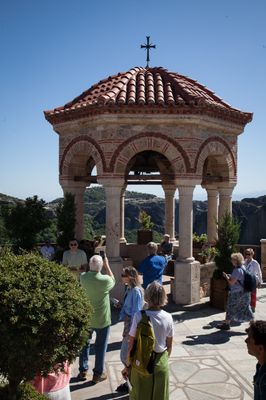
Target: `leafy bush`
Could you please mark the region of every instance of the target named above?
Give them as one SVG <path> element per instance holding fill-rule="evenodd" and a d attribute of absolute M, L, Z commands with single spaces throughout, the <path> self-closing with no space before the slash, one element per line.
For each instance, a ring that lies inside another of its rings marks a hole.
<path fill-rule="evenodd" d="M 232 216 L 229 212 L 226 212 L 222 219 L 218 224 L 218 238 L 215 247 L 219 253 L 215 257 L 216 269 L 213 276 L 216 278 L 222 278 L 222 272 L 230 273 L 232 272 L 231 255 L 232 253 L 236 252 L 236 245 L 238 242 L 240 234 L 240 225 Z"/>
<path fill-rule="evenodd" d="M 16 394 L 16 399 L 19 400 L 47 400 L 47 397 L 43 395 L 38 392 L 28 383 L 24 384 L 24 383 L 19 386 L 17 396 Z M 0 398 L 1 400 L 8 399 L 9 394 L 8 390 L 8 386 L 4 386 L 6 387 L 0 388 Z"/>
<path fill-rule="evenodd" d="M 198 235 L 197 233 L 193 233 L 193 246 L 197 246 L 198 245 L 200 247 L 205 244 L 206 244 L 208 239 L 207 240 L 207 235 L 205 234 Z"/>
<path fill-rule="evenodd" d="M 31 381 L 37 372 L 47 373 L 52 370 L 53 366 L 66 360 L 72 361 L 86 341 L 91 307 L 84 292 L 70 272 L 63 266 L 48 261 L 37 255 L 30 253 L 17 256 L 5 250 L 0 257 L 0 365 L 0 374 L 7 378 L 9 383 L 9 398 L 13 399 L 18 390 L 20 382 Z"/>

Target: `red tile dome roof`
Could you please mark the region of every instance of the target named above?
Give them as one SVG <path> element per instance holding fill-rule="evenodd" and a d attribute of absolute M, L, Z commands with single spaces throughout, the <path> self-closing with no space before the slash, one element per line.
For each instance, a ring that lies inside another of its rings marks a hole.
<path fill-rule="evenodd" d="M 124 73 L 119 73 L 106 79 L 102 80 L 62 107 L 59 107 L 49 111 L 45 111 L 45 118 L 53 124 L 97 114 L 104 113 L 160 113 L 187 114 L 204 114 L 242 124 L 252 121 L 252 113 L 245 113 L 232 107 L 204 86 L 196 81 L 177 73 L 170 72 L 161 67 L 150 68 L 136 67 Z"/>

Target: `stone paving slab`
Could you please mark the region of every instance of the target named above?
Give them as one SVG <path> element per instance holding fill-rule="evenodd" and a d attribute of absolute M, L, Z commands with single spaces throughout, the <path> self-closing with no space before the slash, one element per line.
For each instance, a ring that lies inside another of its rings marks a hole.
<path fill-rule="evenodd" d="M 231 330 L 225 332 L 216 329 L 216 324 L 224 319 L 224 313 L 209 306 L 207 297 L 199 304 L 191 306 L 178 306 L 170 303 L 167 308 L 172 314 L 175 324 L 175 331 L 172 354 L 169 361 L 170 369 L 170 400 L 253 400 L 253 389 L 252 380 L 255 370 L 256 360 L 247 353 L 245 341 L 246 335 L 245 330 L 249 323 L 233 324 Z M 113 321 L 106 359 L 106 371 L 108 376 L 107 380 L 91 387 L 89 381 L 76 383 L 74 378 L 71 383 L 72 400 L 89 400 L 128 399 L 128 395 L 121 395 L 115 391 L 116 387 L 123 382 L 121 375 L 122 366 L 120 360 L 119 354 L 123 324 L 117 321 L 118 315 L 117 311 L 113 309 Z M 256 319 L 266 319 L 266 286 L 258 290 L 258 301 L 256 313 Z M 74 377 L 78 374 L 78 365 L 77 360 L 71 370 Z M 89 364 L 93 367 L 95 358 L 91 355 Z"/>

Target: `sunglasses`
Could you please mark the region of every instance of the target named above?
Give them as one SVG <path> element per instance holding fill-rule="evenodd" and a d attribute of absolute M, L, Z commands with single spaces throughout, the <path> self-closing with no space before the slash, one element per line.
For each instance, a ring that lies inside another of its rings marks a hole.
<path fill-rule="evenodd" d="M 71 247 L 76 247 L 78 245 L 75 243 L 70 244 Z"/>
<path fill-rule="evenodd" d="M 251 255 L 251 253 L 245 253 L 245 255 Z"/>
<path fill-rule="evenodd" d="M 125 274 L 121 274 L 121 277 L 127 277 L 129 276 Z"/>

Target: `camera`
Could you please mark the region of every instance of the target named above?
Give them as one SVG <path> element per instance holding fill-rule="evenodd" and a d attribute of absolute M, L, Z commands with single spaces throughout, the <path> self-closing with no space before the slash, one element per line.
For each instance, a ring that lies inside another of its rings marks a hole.
<path fill-rule="evenodd" d="M 100 253 L 99 253 L 103 260 L 104 258 L 105 260 L 105 251 L 101 250 L 100 249 Z"/>

